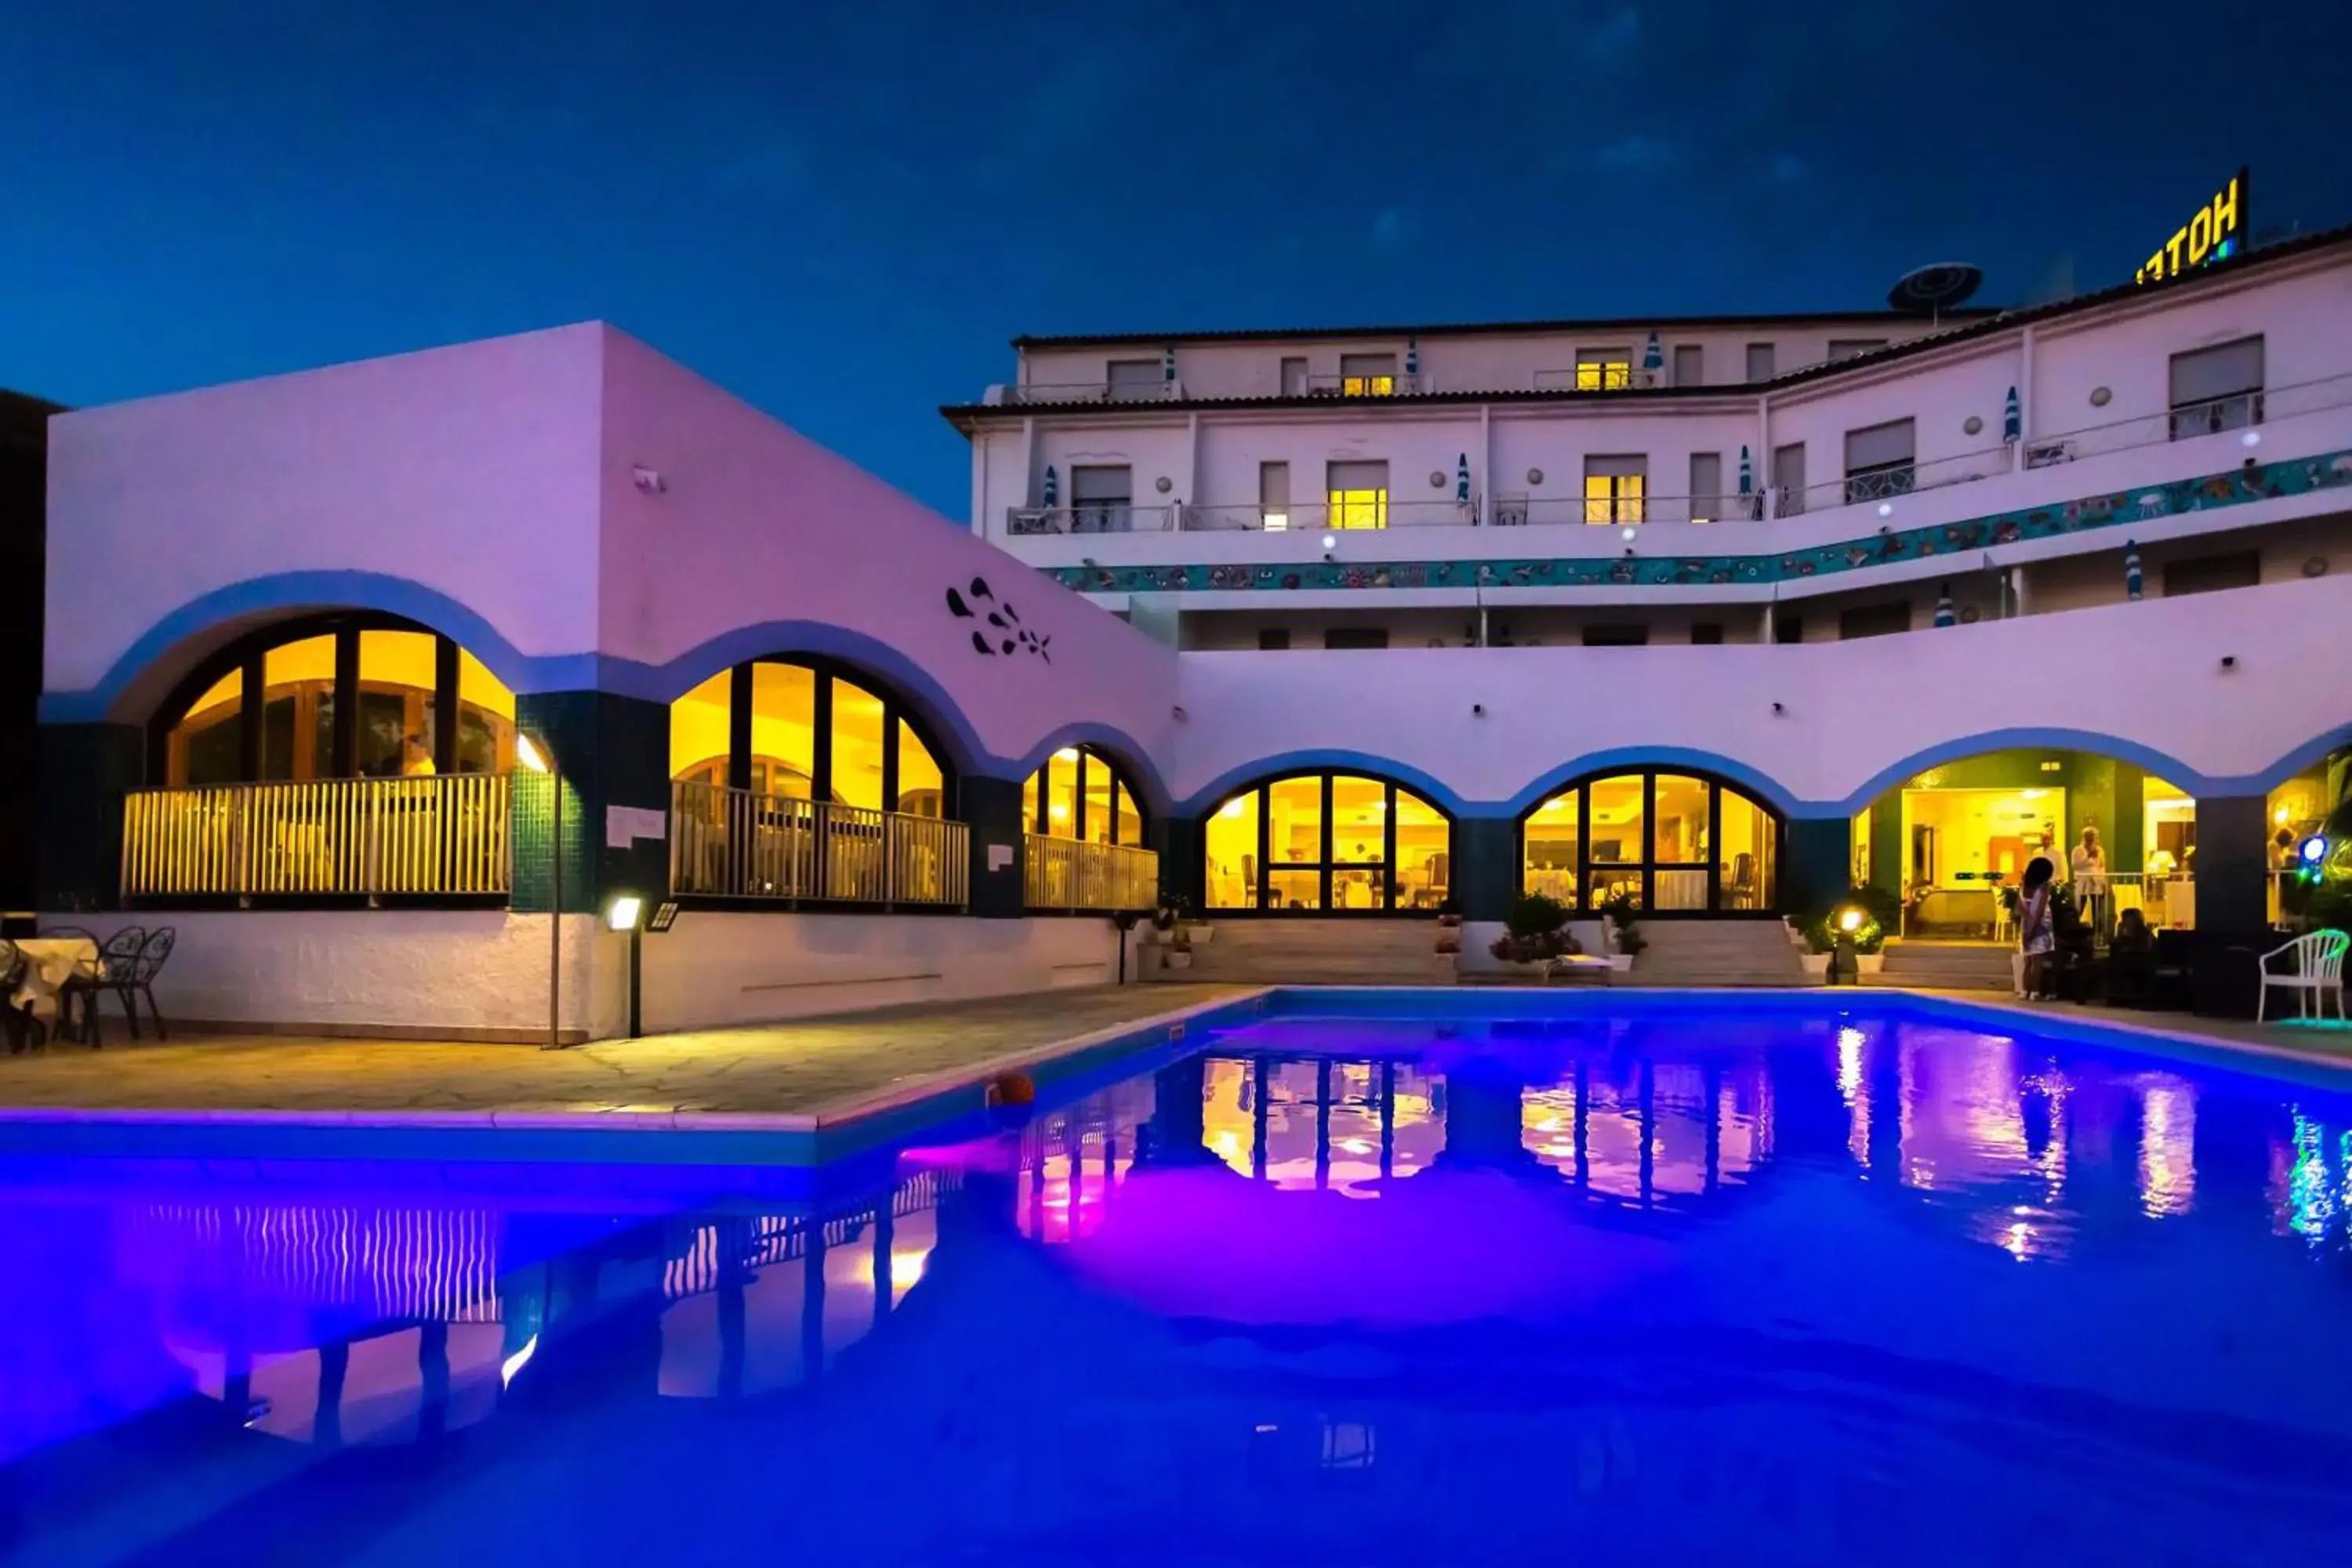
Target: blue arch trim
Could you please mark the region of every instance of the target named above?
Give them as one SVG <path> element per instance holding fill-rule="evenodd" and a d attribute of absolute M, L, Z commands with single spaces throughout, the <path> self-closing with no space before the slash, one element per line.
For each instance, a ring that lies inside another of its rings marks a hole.
<path fill-rule="evenodd" d="M 1416 793 L 1454 817 L 1490 814 L 1467 806 L 1454 791 L 1423 771 L 1386 757 L 1344 749 L 1309 749 L 1272 754 L 1226 771 L 1176 806 L 1182 815 L 1200 815 L 1217 805 L 1235 791 L 1276 774 L 1328 769 L 1385 777 Z"/>
<path fill-rule="evenodd" d="M 1589 753 L 1547 772 L 1504 803 L 1499 812 L 1482 807 L 1477 815 L 1506 815 L 1517 819 L 1569 784 L 1593 775 L 1638 769 L 1687 769 L 1714 775 L 1785 816 L 1803 814 L 1801 803 L 1780 783 L 1741 761 L 1702 750 L 1675 747 L 1623 747 Z"/>
<path fill-rule="evenodd" d="M 310 610 L 369 609 L 404 616 L 454 638 L 516 692 L 575 689 L 594 684 L 594 655 L 524 656 L 484 617 L 459 600 L 408 579 L 371 572 L 337 570 L 286 573 L 230 584 L 185 603 L 159 620 L 121 654 L 95 686 L 82 690 L 46 693 L 39 709 L 44 722 L 77 722 L 144 719 L 146 715 L 121 710 L 133 687 L 151 688 L 158 698 L 181 673 L 166 662 L 184 644 L 228 622 Z"/>
<path fill-rule="evenodd" d="M 1934 766 L 2003 749 L 2074 750 L 2133 763 L 2194 795 L 2233 796 L 2264 793 L 2319 762 L 2335 749 L 2352 742 L 2352 726 L 2339 725 L 2316 736 L 2252 773 L 2235 775 L 2209 775 L 2158 750 L 2118 737 L 2081 730 L 2025 727 L 1960 737 L 1928 747 L 1881 770 L 1842 801 L 1801 804 L 1795 815 L 1808 816 L 1849 816 L 1861 810 L 1903 781 Z"/>

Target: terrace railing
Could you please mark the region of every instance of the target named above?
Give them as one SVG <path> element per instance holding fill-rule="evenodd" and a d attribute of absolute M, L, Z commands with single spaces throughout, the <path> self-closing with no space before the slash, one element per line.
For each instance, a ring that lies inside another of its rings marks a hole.
<path fill-rule="evenodd" d="M 1287 504 L 1251 503 L 1182 506 L 1179 510 L 1179 526 L 1185 532 L 1246 531 L 1306 533 L 1335 530 L 1472 525 L 1477 519 L 1476 501 L 1370 500 L 1359 496 L 1335 505 L 1323 501 Z"/>
<path fill-rule="evenodd" d="M 503 896 L 511 889 L 510 776 L 471 773 L 417 777 L 362 778 L 135 791 L 125 799 L 121 887 L 125 900 L 164 898 L 328 896 Z"/>
<path fill-rule="evenodd" d="M 669 829 L 672 891 L 683 895 L 737 900 L 961 908 L 967 900 L 969 836 L 967 825 L 950 820 L 681 781 L 673 783 Z"/>
<path fill-rule="evenodd" d="M 1138 847 L 1097 843 L 1032 834 L 1025 838 L 1025 903 L 1035 910 L 1147 910 L 1156 907 L 1159 891 L 1158 854 Z"/>
<path fill-rule="evenodd" d="M 1091 534 L 1167 531 L 1173 525 L 1176 509 L 1169 505 L 1133 506 L 1123 502 L 1092 502 L 1072 506 L 1013 508 L 1008 510 L 1006 532 L 1013 537 L 1057 534 Z"/>

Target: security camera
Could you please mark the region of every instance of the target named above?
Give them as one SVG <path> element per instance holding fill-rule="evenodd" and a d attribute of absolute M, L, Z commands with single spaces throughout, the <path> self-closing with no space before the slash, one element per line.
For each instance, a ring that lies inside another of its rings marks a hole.
<path fill-rule="evenodd" d="M 2223 656 L 2220 662 L 2221 669 L 2225 672 L 2233 671 L 2238 664 L 2234 656 Z"/>
<path fill-rule="evenodd" d="M 1785 708 L 1783 703 L 1776 700 L 1771 705 L 1771 710 L 1776 716 L 1785 714 Z"/>
<path fill-rule="evenodd" d="M 667 488 L 665 477 L 657 470 L 641 465 L 633 468 L 633 483 L 641 492 L 650 494 L 665 493 Z"/>
<path fill-rule="evenodd" d="M 1171 715 L 1173 720 L 1178 722 L 1183 722 L 1188 721 L 1189 715 L 1183 706 L 1178 705 L 1171 708 Z"/>
<path fill-rule="evenodd" d="M 1472 710 L 1473 717 L 1483 717 L 1486 711 L 1482 703 L 1474 703 Z"/>

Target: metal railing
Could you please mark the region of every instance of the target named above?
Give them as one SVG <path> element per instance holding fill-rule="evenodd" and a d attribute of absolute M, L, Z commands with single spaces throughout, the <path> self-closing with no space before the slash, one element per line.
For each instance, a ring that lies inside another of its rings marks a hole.
<path fill-rule="evenodd" d="M 961 822 L 676 780 L 670 812 L 671 889 L 677 894 L 751 900 L 961 907 L 967 901 L 969 829 Z"/>
<path fill-rule="evenodd" d="M 2254 426 L 2267 421 L 2352 405 L 2352 372 L 2304 383 L 2241 393 L 2103 425 L 2036 437 L 2027 443 L 2023 465 L 2030 468 L 2053 466 L 2083 458 Z"/>
<path fill-rule="evenodd" d="M 125 799 L 121 886 L 124 899 L 312 895 L 479 896 L 509 892 L 511 864 L 509 774 L 459 773 L 423 777 L 362 778 L 136 791 Z"/>
<path fill-rule="evenodd" d="M 1776 515 L 1788 516 L 1845 506 L 1874 503 L 1942 487 L 1969 482 L 2010 471 L 2012 462 L 2010 447 L 1998 446 L 1926 461 L 1884 466 L 1797 489 L 1784 486 L 1775 492 Z"/>
<path fill-rule="evenodd" d="M 1451 500 L 1422 501 L 1384 499 L 1377 502 L 1358 499 L 1337 506 L 1322 501 L 1286 504 L 1184 505 L 1178 509 L 1179 525 L 1183 531 L 1240 531 L 1311 532 L 1377 527 L 1465 526 L 1476 522 L 1477 502 Z"/>
<path fill-rule="evenodd" d="M 1061 405 L 1092 403 L 1144 403 L 1171 401 L 1181 397 L 1181 383 L 1162 379 L 1145 382 L 1090 382 L 1081 383 L 1011 384 L 1003 386 L 1002 402 L 1013 405 Z"/>
<path fill-rule="evenodd" d="M 1638 524 L 1647 522 L 1706 522 L 1758 521 L 1762 517 L 1762 497 L 1753 493 L 1747 495 L 1714 495 L 1700 497 L 1646 495 L 1637 498 L 1617 497 L 1605 500 L 1571 497 L 1533 497 L 1523 494 L 1499 494 L 1494 500 L 1492 521 L 1495 526 Z"/>
<path fill-rule="evenodd" d="M 1147 848 L 1030 834 L 1025 837 L 1025 900 L 1028 908 L 1047 910 L 1147 910 L 1155 907 L 1159 897 L 1158 856 Z"/>
<path fill-rule="evenodd" d="M 1068 506 L 1009 508 L 1006 532 L 1011 536 L 1125 533 L 1166 531 L 1173 526 L 1176 509 L 1169 504 L 1137 506 L 1126 503 L 1095 502 Z"/>
<path fill-rule="evenodd" d="M 1591 363 L 1554 370 L 1538 370 L 1533 376 L 1533 388 L 1538 391 L 1608 391 L 1653 389 L 1666 384 L 1665 371 L 1630 365 Z"/>
<path fill-rule="evenodd" d="M 1413 395 L 1423 390 L 1423 378 L 1417 374 L 1401 373 L 1311 374 L 1306 378 L 1306 395 L 1315 398 L 1379 398 Z"/>

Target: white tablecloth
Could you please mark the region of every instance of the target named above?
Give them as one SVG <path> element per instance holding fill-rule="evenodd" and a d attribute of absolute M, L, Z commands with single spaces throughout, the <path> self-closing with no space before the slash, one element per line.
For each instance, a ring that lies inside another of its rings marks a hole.
<path fill-rule="evenodd" d="M 95 971 L 100 955 L 97 942 L 88 938 L 29 938 L 15 940 L 15 945 L 27 959 L 27 973 L 14 999 L 19 1005 L 29 1004 L 36 1013 L 55 1016 L 59 990 L 77 971 Z"/>

